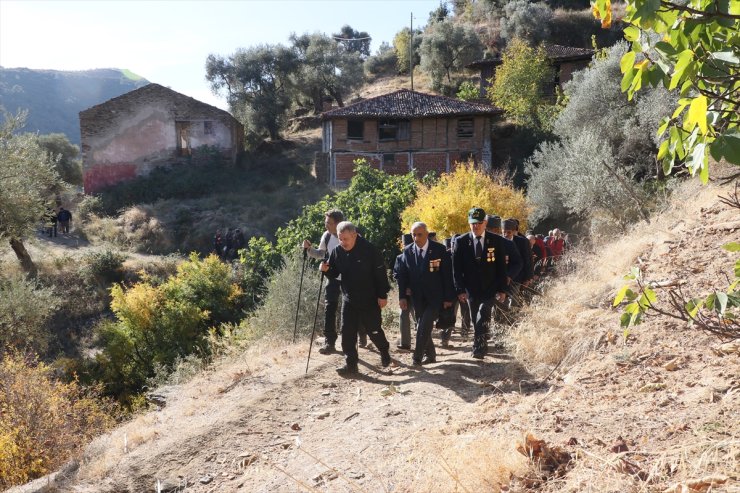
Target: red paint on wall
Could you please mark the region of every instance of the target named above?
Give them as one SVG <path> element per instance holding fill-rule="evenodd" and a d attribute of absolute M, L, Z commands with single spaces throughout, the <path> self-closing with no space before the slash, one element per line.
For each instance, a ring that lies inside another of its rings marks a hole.
<path fill-rule="evenodd" d="M 104 165 L 95 166 L 89 169 L 85 170 L 83 178 L 84 186 L 84 193 L 89 194 L 96 193 L 107 187 L 132 178 L 136 177 L 137 165 L 128 163 L 118 163 L 120 164 Z"/>

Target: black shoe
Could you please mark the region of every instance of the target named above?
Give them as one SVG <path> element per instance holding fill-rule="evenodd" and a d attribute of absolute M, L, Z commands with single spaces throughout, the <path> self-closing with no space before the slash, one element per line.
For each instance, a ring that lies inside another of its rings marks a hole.
<path fill-rule="evenodd" d="M 441 344 L 442 347 L 445 348 L 449 347 L 449 340 L 447 337 L 446 339 L 442 339 Z"/>
<path fill-rule="evenodd" d="M 412 365 L 415 366 L 421 366 L 422 364 L 422 360 L 412 359 Z"/>
<path fill-rule="evenodd" d="M 345 364 L 345 365 L 336 369 L 336 372 L 340 375 L 345 376 L 356 375 L 358 372 L 358 367 L 355 365 Z"/>
<path fill-rule="evenodd" d="M 389 352 L 388 351 L 384 351 L 381 355 L 381 366 L 386 367 L 390 366 L 391 362 L 391 356 Z"/>
<path fill-rule="evenodd" d="M 484 359 L 485 353 L 482 351 L 475 351 L 472 353 L 472 357 L 476 359 Z"/>
<path fill-rule="evenodd" d="M 323 355 L 330 354 L 336 352 L 336 349 L 334 344 L 325 344 L 317 351 L 321 354 L 325 354 Z"/>
<path fill-rule="evenodd" d="M 398 344 L 397 347 L 397 349 L 402 350 L 410 351 L 411 349 L 410 345 L 406 345 Z"/>
<path fill-rule="evenodd" d="M 427 357 L 423 360 L 422 360 L 421 364 L 425 365 L 430 364 L 437 363 L 436 358 L 433 358 Z"/>
<path fill-rule="evenodd" d="M 359 340 L 359 346 L 363 348 L 367 347 L 368 342 L 367 340 L 367 336 L 365 335 L 360 335 Z"/>

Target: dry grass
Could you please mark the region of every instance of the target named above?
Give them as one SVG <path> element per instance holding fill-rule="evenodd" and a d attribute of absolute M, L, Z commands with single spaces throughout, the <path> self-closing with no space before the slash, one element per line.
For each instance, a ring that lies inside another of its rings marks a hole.
<path fill-rule="evenodd" d="M 577 265 L 575 271 L 565 276 L 548 281 L 544 295 L 536 298 L 533 304 L 524 309 L 523 318 L 517 329 L 511 332 L 510 345 L 515 356 L 537 374 L 550 371 L 551 367 L 560 364 L 564 370 L 582 359 L 584 355 L 591 351 L 608 332 L 619 326 L 619 313 L 609 310 L 616 290 L 624 284 L 623 276 L 638 262 L 637 258 L 648 253 L 653 246 L 662 243 L 666 238 L 675 238 L 674 227 L 684 216 L 693 214 L 703 206 L 716 200 L 716 190 L 701 187 L 696 179 L 683 184 L 677 192 L 677 197 L 685 198 L 691 210 L 683 202 L 668 206 L 664 212 L 650 223 L 642 222 L 634 225 L 628 233 L 615 241 L 613 238 L 597 238 L 585 249 L 573 251 L 567 259 Z"/>

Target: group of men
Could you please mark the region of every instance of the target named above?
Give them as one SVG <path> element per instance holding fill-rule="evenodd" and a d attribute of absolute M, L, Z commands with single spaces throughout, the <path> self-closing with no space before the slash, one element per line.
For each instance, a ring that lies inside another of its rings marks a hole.
<path fill-rule="evenodd" d="M 472 358 L 483 359 L 487 351 L 493 312 L 506 310 L 508 300 L 519 299 L 521 290 L 530 286 L 537 276 L 537 266 L 544 259 L 533 248 L 537 241 L 520 233 L 518 220 L 489 216 L 481 207 L 473 207 L 467 215 L 470 232 L 454 236 L 443 244 L 432 240 L 427 225 L 422 222 L 413 223 L 404 251 L 396 258 L 393 274 L 398 286 L 401 327 L 400 349 L 411 350 L 410 313 L 414 313 L 416 322 L 416 339 L 411 361 L 414 366 L 437 362 L 432 333 L 435 323 L 442 328 L 442 344 L 447 345 L 456 317 L 455 313 L 458 306 L 463 315 L 463 328 L 473 328 Z M 324 259 L 319 268 L 329 280 L 325 294 L 325 340 L 320 352 L 326 354 L 334 352 L 337 338 L 336 315 L 340 291 L 342 295 L 341 332 L 342 336 L 341 347 L 345 357 L 345 365 L 337 370 L 340 374 L 350 375 L 358 372 L 357 337 L 363 330 L 380 352 L 382 367 L 391 365 L 390 346 L 381 325 L 381 309 L 386 306 L 390 287 L 383 258 L 379 250 L 358 234 L 356 226 L 345 220 L 339 210 L 330 210 L 325 215 L 326 230 L 316 248 L 306 239 L 302 246 L 312 258 Z"/>
<path fill-rule="evenodd" d="M 239 250 L 246 247 L 246 240 L 242 231 L 238 227 L 237 229 L 227 228 L 227 232 L 223 235 L 220 229 L 215 232 L 213 239 L 213 248 L 215 253 L 223 260 L 232 260 L 236 258 Z"/>

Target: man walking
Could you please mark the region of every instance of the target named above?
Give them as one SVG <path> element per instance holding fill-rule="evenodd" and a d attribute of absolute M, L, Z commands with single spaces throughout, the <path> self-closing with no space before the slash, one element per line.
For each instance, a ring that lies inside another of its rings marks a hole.
<path fill-rule="evenodd" d="M 329 354 L 336 351 L 335 345 L 337 337 L 336 326 L 336 318 L 341 288 L 341 282 L 339 278 L 328 278 L 327 285 L 324 292 L 324 319 L 324 344 L 318 351 L 322 354 Z M 331 251 L 339 245 L 337 233 L 337 225 L 344 220 L 343 213 L 337 209 L 333 209 L 325 212 L 325 226 L 326 230 L 322 235 L 319 243 L 318 248 L 313 248 L 311 242 L 306 239 L 303 243 L 303 248 L 307 250 L 307 254 L 311 257 L 316 259 L 325 260 Z"/>
<path fill-rule="evenodd" d="M 330 279 L 336 279 L 341 275 L 341 288 L 343 295 L 343 301 L 341 318 L 342 346 L 346 361 L 345 366 L 336 370 L 342 375 L 357 374 L 358 355 L 356 345 L 360 326 L 365 329 L 369 338 L 381 353 L 381 365 L 386 368 L 391 362 L 388 342 L 382 328 L 381 309 L 387 305 L 387 294 L 390 289 L 382 256 L 378 249 L 358 235 L 356 225 L 344 220 L 337 225 L 338 246 L 331 250 L 328 261 L 322 262 L 320 269 Z"/>
<path fill-rule="evenodd" d="M 60 206 L 57 216 L 57 221 L 58 219 L 60 229 L 63 234 L 69 234 L 70 229 L 70 225 L 72 218 L 71 212 L 67 210 Z"/>
<path fill-rule="evenodd" d="M 495 301 L 502 302 L 505 298 L 507 278 L 504 241 L 501 237 L 486 231 L 486 213 L 482 208 L 474 207 L 468 211 L 468 222 L 472 231 L 456 239 L 453 251 L 453 273 L 455 289 L 461 304 L 465 302 L 469 303 L 474 326 L 473 357 L 477 359 L 483 359 L 487 350 L 486 336 L 490 325 L 492 309 Z"/>
<path fill-rule="evenodd" d="M 417 320 L 416 343 L 413 355 L 413 365 L 436 363 L 436 353 L 432 337 L 432 330 L 442 308 L 450 308 L 455 297 L 452 279 L 451 258 L 444 245 L 429 240 L 428 228 L 424 222 L 415 222 L 410 229 L 414 242 L 403 249 L 397 280 L 399 289 L 399 304 L 402 310 L 408 308 L 408 302 L 404 294 L 409 290 Z"/>

